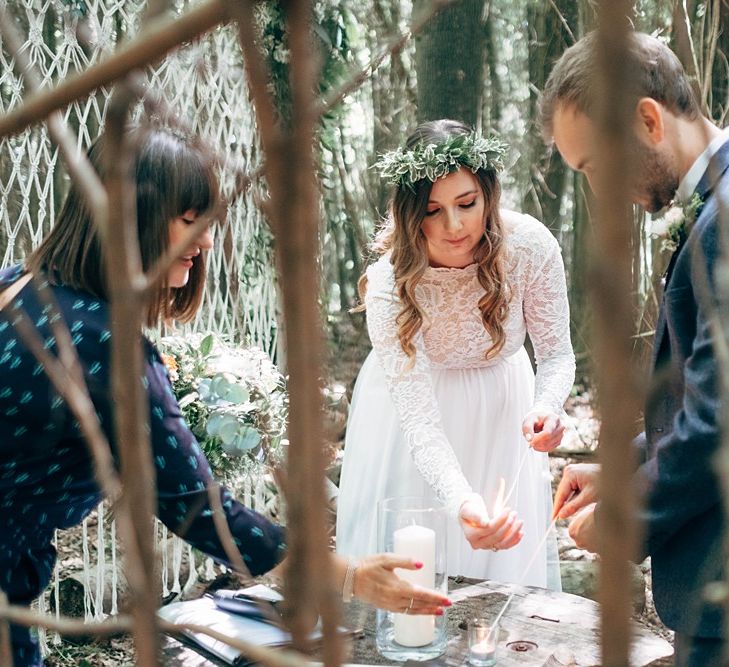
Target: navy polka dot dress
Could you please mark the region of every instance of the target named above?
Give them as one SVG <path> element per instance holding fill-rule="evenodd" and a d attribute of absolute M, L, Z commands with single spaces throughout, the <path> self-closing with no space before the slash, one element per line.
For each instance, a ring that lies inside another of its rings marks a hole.
<path fill-rule="evenodd" d="M 110 332 L 108 303 L 89 294 L 64 286 L 49 286 L 55 305 L 39 297 L 32 281 L 0 312 L 0 587 L 14 604 L 29 604 L 49 583 L 56 556 L 51 541 L 55 529 L 77 525 L 102 499 L 93 475 L 89 453 L 77 422 L 33 355 L 15 330 L 20 318 L 33 323 L 46 349 L 56 355 L 57 345 L 50 326 L 55 318 L 64 318 L 84 370 L 86 380 L 101 426 L 113 446 L 113 407 L 110 392 Z M 205 488 L 213 481 L 209 464 L 182 417 L 165 368 L 155 348 L 146 341 L 144 383 L 149 395 L 151 436 L 157 479 L 157 517 L 194 546 L 224 563 L 228 562 L 216 534 Z M 252 574 L 268 571 L 284 556 L 283 530 L 234 500 L 226 489 L 221 489 L 221 500 L 231 532 Z M 11 625 L 15 667 L 42 665 L 37 645 L 29 630 Z M 22 275 L 20 266 L 0 271 L 0 291 L 5 289 Z"/>

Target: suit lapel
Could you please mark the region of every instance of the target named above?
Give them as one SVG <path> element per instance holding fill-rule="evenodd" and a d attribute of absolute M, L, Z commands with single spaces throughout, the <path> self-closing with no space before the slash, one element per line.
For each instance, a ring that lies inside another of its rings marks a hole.
<path fill-rule="evenodd" d="M 729 167 L 729 139 L 719 149 L 712 158 L 709 165 L 697 185 L 695 192 L 705 202 L 709 199 L 716 184 Z M 655 367 L 659 358 L 667 327 L 665 308 L 665 300 L 662 296 L 653 348 L 653 367 Z M 679 255 L 687 239 L 672 253 L 665 275 L 663 290 L 665 294 Z"/>
<path fill-rule="evenodd" d="M 712 158 L 709 165 L 698 184 L 695 191 L 704 202 L 708 199 L 716 184 L 729 167 L 729 140 L 727 140 L 718 150 Z"/>

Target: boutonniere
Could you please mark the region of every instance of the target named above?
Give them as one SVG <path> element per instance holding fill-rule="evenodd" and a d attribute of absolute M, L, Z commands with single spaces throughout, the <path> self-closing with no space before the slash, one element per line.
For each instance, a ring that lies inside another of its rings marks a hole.
<path fill-rule="evenodd" d="M 673 253 L 686 239 L 700 213 L 704 203 L 700 196 L 695 193 L 687 203 L 671 205 L 661 217 L 652 220 L 648 232 L 651 237 L 662 239 L 661 250 Z"/>

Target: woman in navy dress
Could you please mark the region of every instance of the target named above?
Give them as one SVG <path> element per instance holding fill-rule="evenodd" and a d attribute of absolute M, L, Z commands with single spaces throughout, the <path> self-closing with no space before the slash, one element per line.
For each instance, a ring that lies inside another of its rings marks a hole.
<path fill-rule="evenodd" d="M 0 294 L 29 272 L 47 282 L 55 303 L 56 312 L 38 295 L 33 281 L 26 284 L 0 312 L 0 586 L 12 604 L 29 605 L 49 583 L 56 556 L 52 541 L 55 529 L 69 528 L 81 522 L 100 502 L 101 494 L 94 477 L 90 455 L 77 421 L 13 326 L 19 316 L 30 319 L 52 354 L 58 352 L 50 322 L 60 314 L 70 331 L 101 426 L 114 448 L 113 413 L 110 385 L 110 320 L 101 244 L 81 192 L 73 185 L 51 232 L 25 264 L 0 271 Z M 213 480 L 209 464 L 181 414 L 164 365 L 154 345 L 145 340 L 145 385 L 148 389 L 151 438 L 157 481 L 157 516 L 173 531 L 184 532 L 184 540 L 223 563 L 229 562 L 214 526 L 206 490 Z M 146 270 L 185 232 L 185 228 L 215 205 L 218 185 L 212 168 L 192 142 L 172 130 L 135 131 L 136 158 L 135 165 L 138 229 L 143 266 Z M 199 307 L 205 280 L 205 252 L 212 247 L 212 238 L 207 228 L 171 266 L 165 282 L 148 304 L 147 323 L 152 326 L 163 320 L 189 320 Z M 415 568 L 415 562 L 385 555 L 363 560 L 354 572 L 354 594 L 366 601 L 400 612 L 407 607 L 414 613 L 440 613 L 440 606 L 450 604 L 442 595 L 416 589 L 394 577 L 393 566 Z M 252 575 L 273 569 L 285 554 L 284 530 L 236 501 L 225 487 L 220 489 L 221 500 L 232 535 Z M 29 629 L 11 624 L 12 649 L 15 667 L 43 665 L 37 643 Z M 88 153 L 92 163 L 103 177 L 105 161 L 103 141 L 97 141 Z M 337 557 L 335 564 L 340 583 L 351 578 L 352 565 Z"/>

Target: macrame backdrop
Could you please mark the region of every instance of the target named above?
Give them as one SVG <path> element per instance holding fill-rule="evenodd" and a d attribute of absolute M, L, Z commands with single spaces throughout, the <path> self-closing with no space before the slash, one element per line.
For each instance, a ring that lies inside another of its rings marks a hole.
<path fill-rule="evenodd" d="M 182 120 L 226 158 L 221 175 L 223 193 L 229 195 L 233 187 L 233 166 L 254 170 L 258 161 L 254 124 L 236 34 L 232 28 L 221 28 L 170 56 L 145 73 L 150 86 Z M 209 279 L 203 305 L 188 331 L 214 331 L 239 342 L 259 345 L 273 356 L 277 346 L 276 307 L 276 283 L 271 254 L 270 234 L 252 198 L 256 195 L 255 187 L 230 205 L 225 222 L 214 228 L 215 246 L 209 257 Z M 91 66 L 137 33 L 147 3 L 130 0 L 0 0 L 0 11 L 9 10 L 17 19 L 19 30 L 28 37 L 23 49 L 42 77 L 44 86 L 52 86 L 64 77 Z M 52 227 L 69 183 L 65 168 L 43 125 L 0 142 L 0 267 L 22 261 Z M 87 620 L 117 613 L 120 555 L 116 550 L 114 524 L 101 507 L 83 524 L 84 604 Z M 157 523 L 153 528 L 157 537 L 162 592 L 165 596 L 195 582 L 197 574 L 192 550 L 177 538 L 169 539 L 167 528 Z M 65 110 L 65 118 L 78 135 L 81 147 L 86 147 L 103 126 L 110 90 L 104 89 Z M 4 113 L 18 106 L 27 91 L 4 48 L 0 53 L 0 112 Z M 264 512 L 272 503 L 261 480 L 246 480 L 243 502 Z M 87 27 L 82 41 L 76 36 L 79 23 Z M 174 2 L 175 12 L 183 12 L 188 3 Z M 51 590 L 58 592 L 58 569 Z M 188 573 L 184 583 L 179 575 L 185 569 Z M 141 106 L 134 112 L 138 119 L 143 112 Z M 205 566 L 210 575 L 211 561 Z M 41 597 L 42 608 L 48 603 Z"/>

